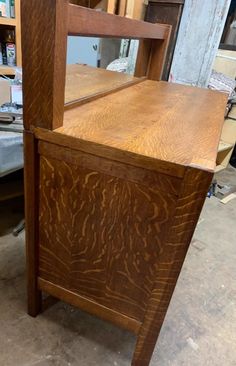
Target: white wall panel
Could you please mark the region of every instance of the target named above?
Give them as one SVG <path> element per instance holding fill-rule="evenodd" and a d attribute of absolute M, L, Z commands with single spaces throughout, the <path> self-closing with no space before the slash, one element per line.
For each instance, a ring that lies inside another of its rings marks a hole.
<path fill-rule="evenodd" d="M 171 71 L 171 75 L 170 79 L 175 82 L 203 87 L 207 86 L 213 64 L 220 41 L 230 4 L 230 0 L 185 0 L 185 3 L 182 17 L 176 46 Z"/>

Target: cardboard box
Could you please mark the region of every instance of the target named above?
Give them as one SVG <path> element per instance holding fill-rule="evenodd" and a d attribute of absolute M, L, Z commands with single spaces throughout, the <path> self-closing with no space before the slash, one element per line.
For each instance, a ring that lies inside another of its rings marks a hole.
<path fill-rule="evenodd" d="M 218 50 L 218 51 L 213 67 L 213 69 L 226 75 L 227 76 L 232 78 L 235 79 L 236 75 L 236 51 L 226 50 Z"/>
<path fill-rule="evenodd" d="M 224 124 L 221 137 L 221 141 L 219 145 L 219 149 L 218 151 L 216 165 L 217 163 L 216 170 L 214 171 L 218 172 L 226 168 L 229 163 L 234 147 L 236 140 L 236 121 L 227 118 L 224 123 Z"/>
<path fill-rule="evenodd" d="M 5 103 L 9 103 L 11 99 L 10 94 L 11 96 L 10 84 L 11 83 L 7 80 L 3 78 L 0 78 L 0 105 L 1 105 Z"/>

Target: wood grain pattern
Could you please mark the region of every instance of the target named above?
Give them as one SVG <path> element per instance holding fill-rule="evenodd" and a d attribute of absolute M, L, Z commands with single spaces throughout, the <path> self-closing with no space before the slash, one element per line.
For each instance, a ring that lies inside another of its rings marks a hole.
<path fill-rule="evenodd" d="M 160 24 L 154 25 L 150 23 L 131 19 L 102 12 L 98 12 L 94 10 L 77 6 L 70 4 L 69 7 L 69 14 L 68 33 L 71 35 L 80 35 L 89 36 L 106 37 L 119 38 L 142 39 L 148 38 L 153 39 L 165 39 L 168 31 L 168 26 Z"/>
<path fill-rule="evenodd" d="M 175 207 L 175 197 L 167 193 L 163 195 L 157 186 L 148 187 L 109 175 L 80 166 L 79 159 L 77 165 L 68 164 L 67 162 L 40 156 L 40 198 L 39 221 L 39 273 L 40 277 L 97 302 L 120 313 L 141 321 L 144 315 L 146 304 L 151 292 L 156 270 L 157 259 L 162 248 L 163 235 L 168 227 L 168 221 Z"/>
<path fill-rule="evenodd" d="M 62 125 L 63 121 L 65 84 L 66 62 L 67 30 L 67 22 L 68 0 L 21 0 L 22 26 L 22 43 L 23 53 L 22 57 L 23 65 L 23 76 L 24 92 L 23 96 L 24 114 L 24 125 L 27 130 L 31 125 L 35 125 L 50 129 L 53 129 Z"/>
<path fill-rule="evenodd" d="M 57 157 L 57 159 L 71 164 L 76 165 L 93 170 L 96 170 L 99 166 L 99 171 L 105 174 L 135 183 L 148 187 L 156 187 L 164 194 L 169 194 L 178 196 L 182 183 L 182 179 L 164 174 L 157 174 L 156 171 L 150 170 L 146 164 L 144 170 L 132 164 L 132 169 L 127 169 L 131 165 L 127 164 L 127 161 L 122 163 L 106 158 L 100 157 L 90 153 L 85 153 L 79 150 L 73 149 L 71 145 L 70 148 L 56 145 L 52 143 L 48 143 L 44 141 L 39 141 L 38 146 L 38 151 L 41 156 L 52 158 Z"/>
<path fill-rule="evenodd" d="M 93 142 L 74 137 L 60 133 L 39 128 L 33 129 L 35 135 L 38 140 L 50 142 L 53 144 L 68 147 L 74 150 L 77 150 L 101 157 L 104 157 L 113 161 L 125 163 L 134 167 L 141 167 L 150 170 L 165 174 L 172 177 L 182 178 L 185 173 L 186 167 L 182 165 L 178 165 L 167 161 L 157 159 L 127 151 L 115 148 L 108 145 L 100 144 Z"/>
<path fill-rule="evenodd" d="M 182 190 L 177 201 L 175 213 L 172 221 L 171 228 L 163 246 L 163 250 L 158 261 L 158 269 L 156 275 L 156 279 L 148 305 L 146 313 L 139 333 L 134 356 L 132 362 L 132 366 L 144 366 L 149 364 L 156 342 L 158 336 L 166 314 L 167 309 L 186 255 L 193 234 L 205 199 L 205 195 L 210 185 L 213 175 L 214 174 L 205 172 L 189 168 L 186 172 L 186 174 L 183 180 Z"/>
<path fill-rule="evenodd" d="M 65 64 L 67 31 L 74 33 L 137 37 L 145 39 L 141 44 L 145 53 L 139 60 L 138 69 L 150 78 L 161 78 L 170 29 L 166 26 L 147 24 L 96 12 L 70 5 L 67 0 L 22 0 L 23 18 L 23 40 L 25 147 L 25 168 L 28 311 L 34 317 L 41 309 L 41 290 L 49 294 L 109 321 L 133 331 L 138 337 L 132 366 L 148 366 L 162 324 L 212 177 L 227 96 L 215 92 L 148 80 L 92 101 L 90 97 L 127 83 L 128 76 L 116 76 L 98 71 L 73 78 L 74 68 L 67 84 L 67 101 L 79 97 L 84 92 L 87 103 L 64 112 Z M 81 90 L 77 88 L 76 79 L 81 80 Z M 161 42 L 146 39 L 165 39 Z"/>
<path fill-rule="evenodd" d="M 67 290 L 63 287 L 56 285 L 39 277 L 38 280 L 38 287 L 43 291 L 50 294 L 54 297 L 77 307 L 83 310 L 99 317 L 116 325 L 133 332 L 133 333 L 138 334 L 140 327 L 141 323 L 134 319 L 126 316 L 89 299 L 69 290 Z"/>
<path fill-rule="evenodd" d="M 24 131 L 24 180 L 25 202 L 25 223 L 26 245 L 27 278 L 28 304 L 28 313 L 34 317 L 41 311 L 42 305 L 42 295 L 37 285 L 38 267 L 38 194 L 39 185 L 38 182 L 38 176 L 39 172 L 38 167 L 37 142 L 33 133 L 28 131 Z"/>
<path fill-rule="evenodd" d="M 226 102 L 226 95 L 208 90 L 202 90 L 197 88 L 162 82 L 157 84 L 151 81 L 145 81 L 140 84 L 128 88 L 123 91 L 101 98 L 91 104 L 87 104 L 80 107 L 65 112 L 63 127 L 56 129 L 56 132 L 67 136 L 71 136 L 81 140 L 92 142 L 148 157 L 187 166 L 197 167 L 214 172 L 217 147 L 216 141 L 219 141 L 224 118 L 224 110 Z"/>
<path fill-rule="evenodd" d="M 71 4 L 69 4 L 69 0 L 39 0 L 22 0 L 22 29 L 23 41 L 22 45 L 24 49 L 23 58 L 23 76 L 25 88 L 24 97 L 24 128 L 29 129 L 33 126 L 42 127 L 52 130 L 63 125 L 64 102 L 66 99 L 67 107 L 72 101 L 83 98 L 79 104 L 88 100 L 87 95 L 89 94 L 90 100 L 98 97 L 102 93 L 107 93 L 130 85 L 131 82 L 137 82 L 132 77 L 114 75 L 109 72 L 101 71 L 94 72 L 95 80 L 94 84 L 91 83 L 91 77 L 86 79 L 85 74 L 81 87 L 75 84 L 79 77 L 72 78 L 69 72 L 65 98 L 66 55 L 67 39 L 68 32 L 72 34 L 90 35 L 115 37 L 138 38 L 149 38 L 157 41 L 154 45 L 159 45 L 155 50 L 155 59 L 150 61 L 150 66 L 153 71 L 149 78 L 154 78 L 154 74 L 161 77 L 169 36 L 169 25 L 155 25 L 99 12 Z"/>

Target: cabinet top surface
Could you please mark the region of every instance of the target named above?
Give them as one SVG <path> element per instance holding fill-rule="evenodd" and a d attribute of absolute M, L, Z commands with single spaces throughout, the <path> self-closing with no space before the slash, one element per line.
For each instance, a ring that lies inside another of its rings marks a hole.
<path fill-rule="evenodd" d="M 218 145 L 224 118 L 224 114 L 227 97 L 221 93 L 199 88 L 164 82 L 158 82 L 147 80 L 96 100 L 69 110 L 65 111 L 63 127 L 58 128 L 54 132 L 88 141 L 159 160 L 174 163 L 179 165 L 195 167 L 209 171 L 214 171 Z"/>

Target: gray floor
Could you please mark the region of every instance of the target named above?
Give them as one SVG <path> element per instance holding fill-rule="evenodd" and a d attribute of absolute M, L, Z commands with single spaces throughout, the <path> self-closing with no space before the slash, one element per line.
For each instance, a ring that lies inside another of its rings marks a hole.
<path fill-rule="evenodd" d="M 207 199 L 179 280 L 152 359 L 151 366 L 231 366 L 236 365 L 236 199 L 224 205 L 216 198 Z M 133 335 L 60 302 L 35 319 L 30 318 L 26 313 L 24 234 L 15 239 L 9 232 L 10 226 L 15 224 L 21 216 L 21 212 L 12 211 L 11 203 L 0 208 L 0 366 L 29 366 L 74 365 L 85 366 L 96 365 L 109 366 L 113 365 L 126 366 L 130 364 L 135 341 Z M 231 168 L 217 176 L 220 182 L 236 185 L 236 170 Z"/>

